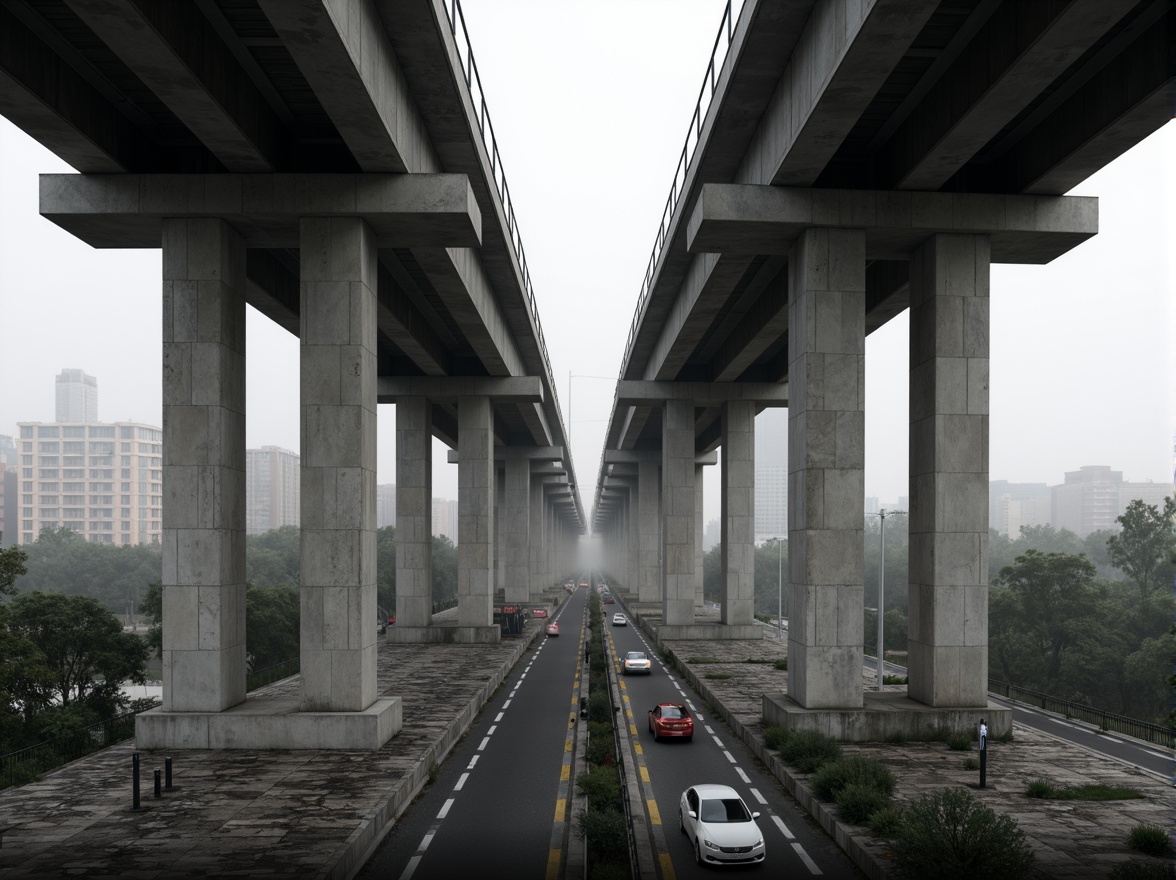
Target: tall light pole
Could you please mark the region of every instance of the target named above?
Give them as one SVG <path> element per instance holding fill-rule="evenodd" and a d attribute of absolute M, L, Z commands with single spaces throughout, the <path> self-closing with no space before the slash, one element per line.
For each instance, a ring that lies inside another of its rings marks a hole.
<path fill-rule="evenodd" d="M 888 511 L 884 508 L 877 514 L 880 518 L 880 547 L 879 580 L 877 616 L 877 641 L 876 645 L 877 663 L 877 690 L 881 691 L 883 687 L 884 641 L 884 582 L 885 560 L 885 518 L 889 515 L 903 515 L 906 511 Z"/>

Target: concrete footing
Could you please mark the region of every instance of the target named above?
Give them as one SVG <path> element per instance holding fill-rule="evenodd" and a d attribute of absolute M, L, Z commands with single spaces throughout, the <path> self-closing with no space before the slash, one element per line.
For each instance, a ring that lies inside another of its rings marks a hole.
<path fill-rule="evenodd" d="M 143 750 L 162 749 L 337 749 L 376 750 L 403 728 L 401 697 L 381 697 L 365 710 L 356 712 L 301 712 L 299 694 L 252 697 L 222 712 L 165 712 L 161 709 L 153 709 L 136 717 L 135 747 Z"/>
<path fill-rule="evenodd" d="M 742 624 L 698 623 L 676 625 L 662 624 L 656 625 L 656 636 L 659 643 L 668 640 L 760 640 L 764 637 L 760 624 Z"/>
<path fill-rule="evenodd" d="M 945 728 L 954 731 L 976 731 L 982 717 L 986 721 L 990 737 L 997 738 L 1012 733 L 1012 710 L 990 702 L 986 707 L 952 708 L 934 708 L 913 700 L 902 690 L 864 693 L 864 706 L 859 709 L 805 709 L 784 693 L 762 695 L 763 722 L 765 726 L 778 726 L 790 731 L 816 731 L 844 742 L 880 742 L 903 739 L 917 740 L 933 735 Z"/>
<path fill-rule="evenodd" d="M 404 626 L 396 625 L 387 629 L 387 641 L 396 644 L 485 644 L 498 643 L 501 639 L 501 629 L 498 625 L 484 626 L 437 625 L 425 626 Z"/>

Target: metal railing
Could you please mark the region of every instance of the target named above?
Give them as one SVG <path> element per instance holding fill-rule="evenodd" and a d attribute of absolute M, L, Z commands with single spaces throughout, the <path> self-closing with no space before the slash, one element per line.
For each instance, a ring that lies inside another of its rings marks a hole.
<path fill-rule="evenodd" d="M 0 787 L 8 787 L 33 781 L 42 774 L 72 761 L 133 737 L 136 717 L 141 709 L 93 724 L 82 730 L 0 756 Z"/>
<path fill-rule="evenodd" d="M 567 435 L 544 336 L 538 313 L 537 303 L 519 227 L 487 105 L 485 94 L 471 46 L 460 0 L 445 0 L 443 4 L 456 47 L 464 78 L 475 113 L 475 119 L 490 161 L 491 178 L 501 200 L 511 246 L 518 263 L 526 305 L 533 323 L 562 435 L 566 441 Z M 569 451 L 567 464 L 574 484 L 574 471 Z"/>
<path fill-rule="evenodd" d="M 735 22 L 741 13 L 746 0 L 729 0 L 726 4 L 696 105 L 679 159 L 643 281 L 628 338 L 620 376 L 625 375 L 643 310 L 650 296 L 659 258 L 668 242 L 669 232 L 678 204 L 687 187 L 688 172 L 701 140 L 702 127 L 714 96 L 720 72 L 727 58 L 733 39 Z"/>
<path fill-rule="evenodd" d="M 988 684 L 989 692 L 1014 700 L 1036 706 L 1045 710 L 1096 725 L 1101 730 L 1119 733 L 1167 748 L 1176 748 L 1176 728 L 1143 721 L 1017 686 L 990 678 Z"/>

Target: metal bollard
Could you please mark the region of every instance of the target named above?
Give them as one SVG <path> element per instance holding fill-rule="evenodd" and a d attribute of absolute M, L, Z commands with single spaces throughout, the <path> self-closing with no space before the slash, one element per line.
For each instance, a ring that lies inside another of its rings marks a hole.
<path fill-rule="evenodd" d="M 979 727 L 979 761 L 980 765 L 979 774 L 979 788 L 982 789 L 986 788 L 986 753 L 987 725 L 982 717 Z"/>
<path fill-rule="evenodd" d="M 161 796 L 161 770 L 157 768 L 154 771 L 154 798 L 159 799 Z"/>
<path fill-rule="evenodd" d="M 172 757 L 165 757 L 165 779 L 164 790 L 169 792 L 173 790 L 172 777 Z"/>

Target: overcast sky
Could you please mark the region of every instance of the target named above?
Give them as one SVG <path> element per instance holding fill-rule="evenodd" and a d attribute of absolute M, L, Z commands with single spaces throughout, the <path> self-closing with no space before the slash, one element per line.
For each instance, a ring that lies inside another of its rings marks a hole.
<path fill-rule="evenodd" d="M 465 16 L 521 230 L 566 424 L 571 400 L 572 453 L 585 504 L 590 506 L 613 392 L 643 274 L 724 6 L 719 0 L 600 0 L 554 3 L 548 0 L 463 0 Z M 1122 470 L 1127 480 L 1169 482 L 1173 473 L 1176 341 L 1176 126 L 1171 123 L 1073 192 L 1100 198 L 1100 234 L 1046 267 L 993 266 L 991 292 L 991 478 L 1060 484 L 1066 471 L 1097 463 Z M 54 376 L 65 367 L 82 368 L 99 380 L 99 419 L 161 423 L 160 252 L 92 250 L 37 214 L 37 175 L 72 169 L 0 118 L 0 433 L 15 433 L 17 421 L 54 420 Z M 905 313 L 867 339 L 866 493 L 890 504 L 907 494 L 907 321 Z M 298 448 L 298 340 L 250 309 L 248 332 L 247 444 Z M 394 406 L 380 406 L 379 483 L 395 480 Z M 456 472 L 435 445 L 435 494 L 456 499 Z M 717 468 L 707 468 L 706 518 L 718 517 Z M 770 442 L 786 442 L 776 420 Z"/>

